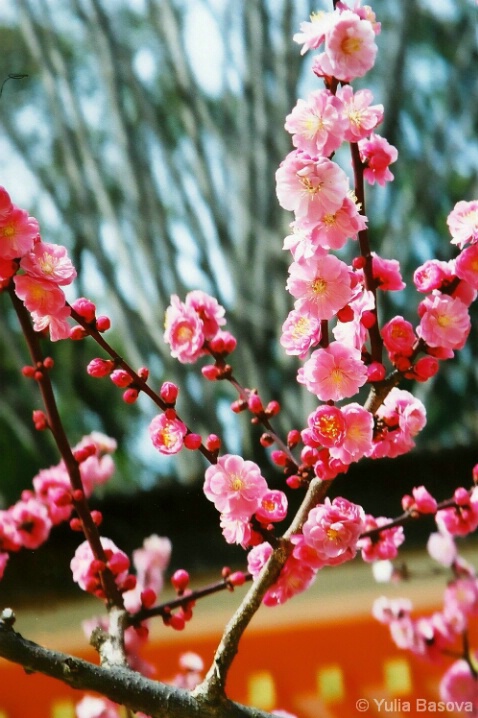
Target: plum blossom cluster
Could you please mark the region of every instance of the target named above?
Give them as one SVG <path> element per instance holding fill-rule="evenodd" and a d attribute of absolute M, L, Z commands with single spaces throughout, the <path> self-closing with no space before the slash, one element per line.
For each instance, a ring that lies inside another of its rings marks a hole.
<path fill-rule="evenodd" d="M 52 341 L 69 337 L 70 329 L 67 319 L 70 315 L 70 310 L 67 306 L 65 295 L 61 287 L 70 284 L 76 276 L 76 271 L 67 255 L 67 250 L 63 246 L 45 243 L 41 240 L 38 222 L 26 212 L 13 204 L 7 191 L 2 187 L 0 191 L 0 287 L 8 286 L 13 276 L 15 292 L 31 313 L 34 327 L 38 331 L 49 329 Z"/>
<path fill-rule="evenodd" d="M 291 540 L 293 549 L 285 564 L 277 581 L 267 591 L 263 599 L 264 605 L 273 606 L 281 604 L 310 587 L 316 578 L 318 570 L 325 566 L 338 565 L 354 558 L 357 552 L 359 538 L 365 524 L 365 516 L 362 507 L 340 497 L 331 501 L 326 497 L 323 503 L 311 510 L 301 532 L 295 534 Z M 257 578 L 273 552 L 270 542 L 264 541 L 250 549 L 248 556 L 248 568 L 253 577 Z"/>
<path fill-rule="evenodd" d="M 10 553 L 18 551 L 22 548 L 34 550 L 47 541 L 52 527 L 70 519 L 74 506 L 74 500 L 79 498 L 72 489 L 65 464 L 62 460 L 58 465 L 40 471 L 33 479 L 33 490 L 24 490 L 20 500 L 7 509 L 0 511 L 0 578 L 3 577 Z M 83 438 L 73 451 L 78 460 L 84 495 L 89 498 L 95 487 L 103 484 L 110 479 L 114 471 L 114 463 L 111 455 L 117 447 L 115 441 L 97 432 Z M 93 512 L 93 520 L 101 520 L 100 512 Z M 71 519 L 73 529 L 79 519 Z"/>
<path fill-rule="evenodd" d="M 439 360 L 453 357 L 454 350 L 462 348 L 470 331 L 469 305 L 477 295 L 477 202 L 459 202 L 447 219 L 453 242 L 463 250 L 456 259 L 445 262 L 430 260 L 416 270 L 414 280 L 417 290 L 427 295 L 418 306 L 419 323 L 416 328 L 400 315 L 393 318 L 380 329 L 377 320 L 377 291 L 399 291 L 405 287 L 398 262 L 370 252 L 364 202 L 363 182 L 384 184 L 394 179 L 389 167 L 397 158 L 397 151 L 375 131 L 383 119 L 383 105 L 373 104 L 373 95 L 367 88 L 354 92 L 350 83 L 373 67 L 376 55 L 375 37 L 381 29 L 371 9 L 356 5 L 351 9 L 339 1 L 333 12 L 318 12 L 305 22 L 294 39 L 302 45 L 302 52 L 316 51 L 311 70 L 324 81 L 324 88 L 312 91 L 305 100 L 300 98 L 284 123 L 294 146 L 276 172 L 276 191 L 280 206 L 293 212 L 292 232 L 284 241 L 284 247 L 292 256 L 286 288 L 294 299 L 294 305 L 283 325 L 280 342 L 287 354 L 296 356 L 303 361 L 296 379 L 324 404 L 308 416 L 308 427 L 301 432 L 303 464 L 314 467 L 315 475 L 327 480 L 347 471 L 349 465 L 363 458 L 395 457 L 414 448 L 415 438 L 427 422 L 425 409 L 419 400 L 396 386 L 401 377 L 424 382 L 438 371 Z M 355 397 L 367 383 L 377 387 L 388 381 L 390 388 L 379 405 L 371 411 L 355 402 L 338 407 L 334 404 Z M 350 143 L 355 180 L 355 192 L 351 189 L 348 174 L 332 159 L 342 143 Z M 332 253 L 358 238 L 359 255 L 349 265 Z M 381 348 L 388 352 L 389 377 Z"/>
<path fill-rule="evenodd" d="M 287 514 L 287 498 L 283 491 L 269 489 L 266 479 L 262 475 L 259 466 L 251 461 L 247 461 L 236 455 L 225 454 L 214 464 L 207 469 L 205 474 L 204 491 L 205 495 L 215 506 L 221 516 L 221 526 L 225 540 L 229 543 L 237 543 L 245 547 L 253 545 L 262 540 L 257 530 L 262 526 L 265 530 L 275 523 L 283 520 Z"/>
<path fill-rule="evenodd" d="M 454 537 L 473 532 L 478 524 L 478 486 L 470 492 L 459 488 L 455 493 L 455 503 L 452 507 L 439 510 L 435 515 L 438 531 L 430 535 L 427 546 L 430 556 L 443 566 L 451 570 L 452 576 L 444 591 L 442 609 L 428 616 L 413 617 L 412 612 L 413 606 L 408 599 L 401 598 L 389 599 L 383 596 L 375 601 L 373 611 L 375 618 L 388 627 L 393 641 L 401 649 L 409 650 L 420 657 L 437 662 L 450 655 L 459 657 L 445 672 L 440 683 L 440 697 L 444 700 L 466 700 L 472 703 L 474 711 L 478 711 L 478 677 L 476 669 L 478 654 L 466 651 L 467 641 L 462 641 L 469 629 L 470 621 L 478 617 L 478 579 L 474 567 L 459 554 Z M 418 503 L 425 500 L 424 509 L 432 510 L 428 499 L 422 495 Z"/>

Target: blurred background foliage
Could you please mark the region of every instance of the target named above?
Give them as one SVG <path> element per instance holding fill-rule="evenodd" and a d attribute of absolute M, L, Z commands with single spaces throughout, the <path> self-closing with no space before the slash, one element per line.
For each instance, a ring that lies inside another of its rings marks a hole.
<path fill-rule="evenodd" d="M 0 36 L 3 74 L 28 73 L 28 78 L 6 84 L 0 103 L 1 180 L 16 201 L 39 219 L 44 240 L 67 244 L 79 274 L 75 294 L 89 296 L 114 320 L 109 339 L 134 366 L 149 365 L 154 386 L 167 378 L 181 384 L 179 412 L 199 433 L 222 432 L 228 449 L 262 461 L 260 446 L 249 438 L 249 426 L 227 410 L 234 396 L 225 385 L 202 382 L 198 367 L 184 367 L 171 360 L 162 338 L 164 312 L 171 294 L 202 287 L 227 307 L 228 327 L 240 340 L 232 361 L 238 378 L 247 386 L 258 387 L 265 400 L 281 400 L 283 429 L 302 425 L 314 402 L 294 382 L 298 363 L 284 355 L 277 344 L 280 328 L 293 302 L 284 290 L 288 259 L 281 247 L 292 217 L 278 208 L 273 173 L 292 145 L 282 125 L 298 97 L 319 86 L 310 72 L 310 57 L 301 57 L 292 36 L 319 4 L 310 0 L 78 0 L 19 0 L 0 10 Z M 373 6 L 382 25 L 377 66 L 358 86 L 370 86 L 387 113 L 379 132 L 400 150 L 393 184 L 368 191 L 367 206 L 374 248 L 385 257 L 400 259 L 409 292 L 386 297 L 381 316 L 400 313 L 413 321 L 418 300 L 410 280 L 416 265 L 431 257 L 446 259 L 454 256 L 444 220 L 456 201 L 477 198 L 478 139 L 477 8 L 474 0 L 376 0 Z M 117 490 L 152 486 L 159 477 L 174 474 L 187 485 L 202 474 L 202 463 L 189 451 L 169 463 L 149 448 L 145 430 L 155 411 L 146 401 L 126 408 L 115 386 L 86 376 L 85 366 L 98 352 L 90 341 L 47 346 L 58 363 L 54 377 L 71 442 L 97 428 L 119 439 Z M 19 377 L 19 367 L 28 360 L 4 296 L 0 310 L 2 394 L 0 404 L 1 491 L 4 502 L 13 501 L 39 468 L 58 461 L 52 444 L 32 429 L 31 410 L 39 404 L 35 386 Z M 471 445 L 477 439 L 477 331 L 453 362 L 445 363 L 437 380 L 416 388 L 428 407 L 429 423 L 418 445 L 426 449 Z"/>

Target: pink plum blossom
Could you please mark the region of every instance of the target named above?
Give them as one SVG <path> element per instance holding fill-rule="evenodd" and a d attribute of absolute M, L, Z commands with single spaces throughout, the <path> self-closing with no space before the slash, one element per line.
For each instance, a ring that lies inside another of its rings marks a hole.
<path fill-rule="evenodd" d="M 333 342 L 326 348 L 315 350 L 308 361 L 298 371 L 298 382 L 305 385 L 307 389 L 322 401 L 337 401 L 355 395 L 360 387 L 367 381 L 367 370 L 361 359 L 359 352 L 343 345 L 338 342 Z"/>
<path fill-rule="evenodd" d="M 315 475 L 321 479 L 326 481 L 334 479 L 340 474 L 347 473 L 350 464 L 344 464 L 338 459 L 331 456 L 329 449 L 323 448 L 318 452 L 318 456 L 313 465 Z"/>
<path fill-rule="evenodd" d="M 86 695 L 82 699 L 75 707 L 76 718 L 120 718 L 120 706 L 105 698 Z"/>
<path fill-rule="evenodd" d="M 345 438 L 346 422 L 341 409 L 335 406 L 326 405 L 322 405 L 309 415 L 307 422 L 309 427 L 302 432 L 302 438 L 305 443 L 313 442 L 313 444 L 329 448 L 341 444 Z"/>
<path fill-rule="evenodd" d="M 297 223 L 302 227 L 310 227 L 325 214 L 333 213 L 341 207 L 349 189 L 349 182 L 346 174 L 338 165 L 326 158 L 313 158 L 298 150 L 294 150 L 286 156 L 276 173 L 276 192 L 280 205 L 285 209 L 294 211 Z"/>
<path fill-rule="evenodd" d="M 376 620 L 384 624 L 389 624 L 394 621 L 409 618 L 413 607 L 409 598 L 390 598 L 382 596 L 374 600 L 372 608 L 372 614 Z"/>
<path fill-rule="evenodd" d="M 369 454 L 372 449 L 373 443 L 373 436 L 374 422 L 372 414 L 358 403 L 354 402 L 342 407 L 342 412 L 345 419 L 345 432 L 343 442 L 338 446 L 330 447 L 330 453 L 331 457 L 337 459 L 344 464 L 356 462 L 363 457 Z"/>
<path fill-rule="evenodd" d="M 468 243 L 473 244 L 478 241 L 478 200 L 471 201 L 459 201 L 447 217 L 447 224 L 452 237 L 451 243 L 456 245 L 461 249 Z"/>
<path fill-rule="evenodd" d="M 455 266 L 456 275 L 473 287 L 473 289 L 478 290 L 478 244 L 474 244 L 466 248 L 456 257 Z"/>
<path fill-rule="evenodd" d="M 177 359 L 182 363 L 194 363 L 203 353 L 203 347 L 205 339 L 204 328 L 204 324 L 195 309 L 182 303 L 176 295 L 171 296 L 171 305 L 167 308 L 165 316 L 165 325 L 164 340 L 171 346 L 171 356 Z"/>
<path fill-rule="evenodd" d="M 0 216 L 0 258 L 4 260 L 9 260 L 19 258 L 23 256 L 32 249 L 35 240 L 39 233 L 39 226 L 36 219 L 27 215 L 29 214 L 12 204 L 10 210 Z"/>
<path fill-rule="evenodd" d="M 333 255 L 324 255 L 320 254 L 310 259 L 292 263 L 289 269 L 289 277 L 285 288 L 296 298 L 295 308 L 320 320 L 331 319 L 337 311 L 347 304 L 353 295 L 351 287 L 351 278 L 348 266 Z"/>
<path fill-rule="evenodd" d="M 248 554 L 247 561 L 248 570 L 252 575 L 255 580 L 258 577 L 262 569 L 270 557 L 273 551 L 272 546 L 267 542 L 262 542 L 251 549 Z"/>
<path fill-rule="evenodd" d="M 18 530 L 17 523 L 11 513 L 11 509 L 5 510 L 0 510 L 0 552 L 7 552 L 18 551 L 22 546 L 22 537 Z"/>
<path fill-rule="evenodd" d="M 68 320 L 71 312 L 69 306 L 64 306 L 53 314 L 46 313 L 46 314 L 36 311 L 32 311 L 31 314 L 34 330 L 38 332 L 43 332 L 48 328 L 51 342 L 55 342 L 60 340 L 69 338 L 71 330 Z"/>
<path fill-rule="evenodd" d="M 398 157 L 398 152 L 396 148 L 388 143 L 386 139 L 372 132 L 369 138 L 360 140 L 358 144 L 361 160 L 365 164 L 364 177 L 369 184 L 374 185 L 376 182 L 383 186 L 386 182 L 394 180 L 394 176 L 389 169 L 389 165 L 396 161 Z"/>
<path fill-rule="evenodd" d="M 311 238 L 312 244 L 328 249 L 336 250 L 342 248 L 348 239 L 356 239 L 359 232 L 365 229 L 367 225 L 367 217 L 360 214 L 357 206 L 351 197 L 345 196 L 342 206 L 333 213 L 328 213 L 317 219 L 316 223 L 311 230 Z"/>
<path fill-rule="evenodd" d="M 391 356 L 397 354 L 404 356 L 410 356 L 413 352 L 413 348 L 417 339 L 412 324 L 399 315 L 393 318 L 382 327 L 381 334 L 385 347 Z"/>
<path fill-rule="evenodd" d="M 63 463 L 57 466 L 42 470 L 34 477 L 33 482 L 36 497 L 46 506 L 51 521 L 53 525 L 57 525 L 63 521 L 68 520 L 71 515 L 73 508 L 70 482 L 68 474 Z"/>
<path fill-rule="evenodd" d="M 305 563 L 297 559 L 292 555 L 287 560 L 281 571 L 278 579 L 266 592 L 263 599 L 264 606 L 274 606 L 281 605 L 294 596 L 308 589 L 312 584 L 316 577 L 316 571 Z"/>
<path fill-rule="evenodd" d="M 174 409 L 167 409 L 165 413 L 156 415 L 151 422 L 149 426 L 149 431 L 152 443 L 159 452 L 166 455 L 176 454 L 182 449 L 187 430 L 186 425 L 178 418 Z"/>
<path fill-rule="evenodd" d="M 312 229 L 301 229 L 293 223 L 292 224 L 293 233 L 285 237 L 283 244 L 283 249 L 290 251 L 294 260 L 298 262 L 305 259 L 309 259 L 314 256 L 319 249 L 319 243 L 312 240 Z"/>
<path fill-rule="evenodd" d="M 349 82 L 355 78 L 363 76 L 373 67 L 377 52 L 377 46 L 375 42 L 375 33 L 371 23 L 367 20 L 361 18 L 355 13 L 345 9 L 342 13 L 335 13 L 334 22 L 328 29 L 325 36 L 325 52 L 320 56 L 319 63 L 324 70 L 326 75 L 332 76 L 342 81 Z"/>
<path fill-rule="evenodd" d="M 20 266 L 28 275 L 41 279 L 45 279 L 59 285 L 68 285 L 76 278 L 77 274 L 75 269 L 71 261 L 68 256 L 66 248 L 60 245 L 43 243 L 42 241 L 38 241 L 34 245 L 31 251 L 22 257 Z"/>
<path fill-rule="evenodd" d="M 452 350 L 461 349 L 465 343 L 471 328 L 471 322 L 467 307 L 461 300 L 447 295 L 437 294 L 428 296 L 422 301 L 419 310 L 421 319 L 417 331 L 418 336 L 424 340 L 430 347 L 441 347 Z"/>
<path fill-rule="evenodd" d="M 214 464 L 207 469 L 205 475 L 204 492 L 207 498 L 214 503 L 219 512 L 229 514 L 231 517 L 237 515 L 241 517 L 247 515 L 252 516 L 260 506 L 263 495 L 268 491 L 267 482 L 261 474 L 260 469 L 254 462 L 245 460 L 238 455 L 225 454 Z"/>
<path fill-rule="evenodd" d="M 263 494 L 259 508 L 256 510 L 255 515 L 258 520 L 263 523 L 278 522 L 282 521 L 286 518 L 288 505 L 287 498 L 284 492 L 279 490 L 268 490 Z"/>
<path fill-rule="evenodd" d="M 443 597 L 444 607 L 443 611 L 446 618 L 454 627 L 457 632 L 462 632 L 467 629 L 469 617 L 474 617 L 478 616 L 478 579 L 475 576 L 471 577 L 462 577 L 456 578 L 446 586 Z"/>
<path fill-rule="evenodd" d="M 372 266 L 373 274 L 377 287 L 383 291 L 398 291 L 404 289 L 406 286 L 402 279 L 400 271 L 400 263 L 396 260 L 382 258 L 373 252 Z"/>
<path fill-rule="evenodd" d="M 24 302 L 27 309 L 31 312 L 35 312 L 41 315 L 55 315 L 65 308 L 65 296 L 62 290 L 56 285 L 48 280 L 40 279 L 26 275 L 17 275 L 14 279 L 16 295 Z"/>
<path fill-rule="evenodd" d="M 437 512 L 435 518 L 437 526 L 440 532 L 454 536 L 464 536 L 474 531 L 478 528 L 478 487 L 475 487 L 470 493 L 468 503 L 453 507 L 441 509 Z"/>
<path fill-rule="evenodd" d="M 368 89 L 361 89 L 354 93 L 353 88 L 349 85 L 343 85 L 337 89 L 337 97 L 343 102 L 343 108 L 342 112 L 347 121 L 347 128 L 345 132 L 344 139 L 349 142 L 356 142 L 367 137 L 383 120 L 384 109 L 382 105 L 371 105 L 373 98 L 372 92 Z"/>
<path fill-rule="evenodd" d="M 424 486 L 419 486 L 412 489 L 412 493 L 414 501 L 414 507 L 420 514 L 435 514 L 437 509 L 437 502 Z"/>
<path fill-rule="evenodd" d="M 200 290 L 193 290 L 186 295 L 185 302 L 185 306 L 194 309 L 202 321 L 204 335 L 207 340 L 212 339 L 217 333 L 220 326 L 224 325 L 226 321 L 224 317 L 225 309 L 218 302 L 215 298 Z"/>
<path fill-rule="evenodd" d="M 142 547 L 134 550 L 132 559 L 136 574 L 137 583 L 133 589 L 126 591 L 123 595 L 126 610 L 130 612 L 135 612 L 139 610 L 141 606 L 141 593 L 146 589 L 152 590 L 158 596 L 162 590 L 164 583 L 163 575 L 169 563 L 172 547 L 169 539 L 154 534 L 144 539 Z"/>
<path fill-rule="evenodd" d="M 328 29 L 334 22 L 334 14 L 331 12 L 319 11 L 311 14 L 310 18 L 310 22 L 302 22 L 300 25 L 300 32 L 293 35 L 293 39 L 296 43 L 302 44 L 301 55 L 309 50 L 318 48 L 325 40 L 325 36 Z"/>
<path fill-rule="evenodd" d="M 439 688 L 440 698 L 444 701 L 451 701 L 457 704 L 463 702 L 466 708 L 466 702 L 470 703 L 470 715 L 478 713 L 478 682 L 473 674 L 467 661 L 461 659 L 454 662 L 441 679 Z M 474 661 L 478 660 L 478 655 L 475 653 Z"/>
<path fill-rule="evenodd" d="M 325 88 L 310 93 L 306 100 L 299 99 L 292 111 L 286 118 L 285 129 L 292 134 L 292 141 L 294 146 L 311 156 L 329 156 L 341 145 L 346 125 L 346 121 L 341 114 L 342 104 L 338 98 Z"/>
<path fill-rule="evenodd" d="M 373 292 L 367 290 L 360 284 L 354 291 L 353 299 L 348 303 L 347 307 L 353 314 L 351 321 L 340 321 L 342 315 L 338 313 L 338 321 L 332 331 L 335 340 L 342 344 L 356 350 L 361 351 L 368 336 L 368 330 L 364 318 L 375 309 L 376 304 Z"/>
<path fill-rule="evenodd" d="M 321 336 L 321 325 L 319 319 L 304 313 L 298 310 L 292 310 L 288 316 L 282 327 L 282 333 L 280 339 L 280 344 L 284 348 L 286 353 L 290 355 L 298 355 L 300 359 L 304 359 L 311 347 L 315 346 L 319 343 Z"/>
<path fill-rule="evenodd" d="M 453 266 L 448 262 L 432 259 L 427 261 L 416 269 L 414 273 L 413 280 L 416 287 L 419 292 L 426 293 L 436 289 L 440 289 L 453 280 L 455 276 Z"/>
<path fill-rule="evenodd" d="M 427 550 L 430 556 L 436 561 L 445 567 L 449 567 L 453 565 L 457 558 L 457 548 L 452 536 L 448 533 L 434 532 L 430 534 L 427 543 Z"/>
<path fill-rule="evenodd" d="M 221 514 L 220 521 L 220 525 L 224 537 L 227 543 L 241 545 L 244 549 L 250 544 L 253 536 L 252 525 L 250 521 L 251 517 L 248 511 L 244 516 L 234 512 L 233 514 L 225 513 Z"/>
<path fill-rule="evenodd" d="M 98 566 L 88 541 L 85 541 L 76 548 L 75 554 L 70 563 L 73 579 L 84 591 L 96 594 L 101 588 L 101 580 Z M 128 571 L 130 563 L 127 555 L 116 546 L 113 541 L 101 536 L 100 541 L 108 560 L 107 565 L 114 575 L 115 582 L 120 589 L 125 585 L 129 576 Z"/>
<path fill-rule="evenodd" d="M 292 555 L 287 560 L 281 571 L 279 578 L 273 586 L 268 589 L 263 599 L 263 603 L 268 606 L 280 605 L 295 595 L 307 589 L 314 582 L 316 575 L 316 570 L 305 562 Z M 272 548 L 269 543 L 264 542 L 252 548 L 248 555 L 248 569 L 255 579 L 256 579 L 272 553 Z"/>
<path fill-rule="evenodd" d="M 32 497 L 25 500 L 20 500 L 9 509 L 10 516 L 14 521 L 16 525 L 17 533 L 23 547 L 29 549 L 36 549 L 46 541 L 49 536 L 52 525 L 46 506 L 37 499 Z"/>
<path fill-rule="evenodd" d="M 357 547 L 361 552 L 363 560 L 367 562 L 371 562 L 379 560 L 390 560 L 395 558 L 398 554 L 398 547 L 402 544 L 405 539 L 404 531 L 401 525 L 382 530 L 375 538 L 363 537 L 358 540 Z M 389 518 L 381 517 L 376 518 L 371 515 L 366 515 L 365 519 L 364 532 L 369 531 L 387 524 L 391 521 Z"/>
<path fill-rule="evenodd" d="M 415 446 L 414 437 L 422 430 L 426 423 L 426 411 L 421 401 L 409 392 L 394 387 L 390 392 L 376 414 L 377 419 L 382 423 L 381 433 L 376 437 L 370 456 L 375 459 L 385 457 L 394 458 L 409 451 Z"/>
<path fill-rule="evenodd" d="M 337 497 L 331 502 L 327 496 L 322 504 L 318 505 L 310 511 L 302 530 L 305 543 L 316 552 L 319 559 L 328 565 L 335 565 L 354 558 L 357 550 L 357 543 L 364 526 L 365 515 L 362 507 L 350 502 L 346 498 Z"/>

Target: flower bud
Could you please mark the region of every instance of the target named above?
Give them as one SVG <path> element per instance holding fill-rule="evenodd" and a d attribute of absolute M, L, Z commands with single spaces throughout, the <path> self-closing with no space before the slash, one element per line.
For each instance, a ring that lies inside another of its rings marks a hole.
<path fill-rule="evenodd" d="M 134 388 L 128 388 L 130 389 L 126 389 L 122 396 L 123 401 L 128 404 L 132 404 L 136 402 L 138 398 L 139 394 L 138 390 Z"/>
<path fill-rule="evenodd" d="M 116 369 L 110 373 L 110 377 L 111 381 L 119 388 L 126 388 L 131 384 L 133 380 L 129 373 L 123 369 Z"/>
<path fill-rule="evenodd" d="M 91 323 L 94 321 L 96 313 L 96 307 L 94 303 L 88 299 L 84 298 L 79 298 L 72 303 L 72 307 L 78 315 L 79 314 L 87 323 Z"/>
<path fill-rule="evenodd" d="M 111 322 L 110 318 L 104 315 L 102 315 L 96 318 L 96 327 L 98 331 L 102 333 L 108 330 L 111 326 Z"/>
<path fill-rule="evenodd" d="M 87 373 L 91 376 L 97 378 L 101 378 L 110 375 L 114 368 L 114 362 L 111 360 L 107 360 L 99 358 L 94 358 L 96 359 L 91 360 L 87 366 Z"/>
<path fill-rule="evenodd" d="M 219 437 L 215 434 L 210 434 L 207 438 L 205 444 L 206 448 L 211 452 L 215 452 L 220 450 L 221 445 L 221 441 Z"/>
<path fill-rule="evenodd" d="M 201 372 L 204 378 L 210 381 L 216 381 L 219 377 L 222 371 L 215 364 L 211 364 L 205 366 L 201 368 Z"/>
<path fill-rule="evenodd" d="M 183 442 L 185 447 L 190 450 L 197 450 L 201 446 L 202 442 L 201 436 L 195 433 L 191 433 L 185 435 Z"/>
<path fill-rule="evenodd" d="M 176 591 L 182 593 L 188 587 L 190 578 L 189 574 L 186 570 L 182 569 L 177 569 L 171 578 L 171 583 Z"/>
<path fill-rule="evenodd" d="M 169 381 L 165 381 L 162 385 L 159 393 L 161 398 L 165 403 L 169 404 L 174 405 L 176 401 L 178 396 L 179 390 L 178 386 L 174 383 Z"/>

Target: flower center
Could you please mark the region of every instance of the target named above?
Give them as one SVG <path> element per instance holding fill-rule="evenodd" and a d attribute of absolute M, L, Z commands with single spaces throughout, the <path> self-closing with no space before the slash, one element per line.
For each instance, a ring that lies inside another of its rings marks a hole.
<path fill-rule="evenodd" d="M 295 324 L 292 334 L 293 338 L 297 339 L 301 338 L 307 334 L 309 329 L 310 322 L 305 317 L 301 317 Z"/>
<path fill-rule="evenodd" d="M 189 342 L 192 337 L 193 333 L 190 327 L 186 325 L 180 326 L 177 332 L 177 338 L 179 342 Z"/>
<path fill-rule="evenodd" d="M 231 478 L 231 486 L 234 491 L 240 491 L 244 486 L 244 482 L 242 478 L 238 475 L 233 475 Z"/>
<path fill-rule="evenodd" d="M 322 416 L 319 421 L 317 425 L 318 431 L 323 435 L 335 439 L 342 434 L 340 425 L 336 417 L 326 416 Z"/>
<path fill-rule="evenodd" d="M 324 124 L 322 117 L 318 115 L 313 114 L 309 114 L 305 119 L 303 123 L 304 129 L 306 135 L 309 139 L 314 137 L 319 131 L 323 130 Z"/>
<path fill-rule="evenodd" d="M 327 287 L 327 283 L 323 278 L 319 277 L 312 282 L 311 287 L 313 293 L 319 295 L 324 294 L 326 290 Z"/>
<path fill-rule="evenodd" d="M 308 177 L 300 177 L 300 181 L 304 188 L 307 193 L 314 196 L 320 192 L 322 186 L 321 183 L 314 185 Z"/>
<path fill-rule="evenodd" d="M 342 42 L 341 45 L 342 52 L 346 55 L 351 55 L 357 52 L 361 49 L 362 43 L 361 39 L 353 36 L 345 38 Z"/>
<path fill-rule="evenodd" d="M 3 235 L 6 237 L 11 237 L 15 235 L 15 229 L 14 225 L 11 224 L 6 226 L 3 229 Z"/>
<path fill-rule="evenodd" d="M 54 274 L 56 264 L 54 258 L 50 254 L 45 253 L 39 261 L 39 264 L 44 274 Z"/>

